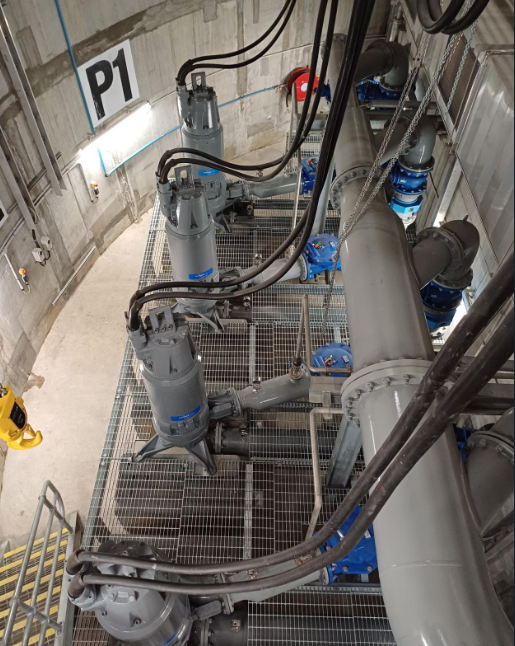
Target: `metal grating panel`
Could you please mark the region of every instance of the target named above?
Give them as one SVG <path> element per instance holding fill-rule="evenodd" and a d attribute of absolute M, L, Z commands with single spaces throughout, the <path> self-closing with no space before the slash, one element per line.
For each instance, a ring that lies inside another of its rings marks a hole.
<path fill-rule="evenodd" d="M 349 589 L 318 587 L 296 590 L 283 594 L 264 602 L 249 604 L 249 633 L 248 644 L 265 644 L 271 646 L 290 644 L 321 644 L 338 646 L 347 645 L 352 646 L 370 644 L 386 646 L 395 644 L 389 625 L 381 595 L 373 587 Z"/>
<path fill-rule="evenodd" d="M 137 465 L 130 461 L 138 442 L 149 439 L 152 433 L 150 408 L 131 345 L 127 345 L 83 541 L 84 547 L 97 547 L 105 540 L 135 539 L 150 542 L 178 562 L 220 561 L 246 558 L 279 550 L 303 540 L 309 522 L 314 500 L 309 437 L 309 405 L 299 401 L 270 411 L 248 413 L 249 459 L 217 455 L 218 474 L 211 478 L 185 456 L 154 459 Z M 322 278 L 310 284 L 281 284 L 254 295 L 251 308 L 252 322 L 234 320 L 227 323 L 224 335 L 216 335 L 207 323 L 191 321 L 192 333 L 202 352 L 207 390 L 212 391 L 231 386 L 244 389 L 257 374 L 265 379 L 285 374 L 294 352 L 302 294 L 309 293 L 313 347 L 335 341 L 349 342 L 343 287 L 336 285 L 326 337 L 320 337 L 321 306 L 328 287 Z M 257 253 L 267 257 L 291 231 L 292 199 L 257 200 L 251 225 L 233 225 L 231 234 L 216 232 L 221 268 L 251 266 Z M 163 218 L 155 204 L 139 285 L 172 278 Z M 317 602 L 315 615 L 323 623 L 330 616 L 337 643 L 380 643 L 374 641 L 344 642 L 348 635 L 343 619 L 348 599 L 327 587 L 316 591 Z M 107 644 L 107 638 L 90 613 L 78 616 L 74 644 Z M 326 470 L 340 419 L 318 420 L 321 469 Z M 345 496 L 345 490 L 325 490 L 320 523 L 325 521 Z M 297 643 L 336 643 L 324 640 L 324 634 L 306 626 L 306 636 Z M 361 605 L 375 618 L 375 603 L 382 607 L 381 597 L 377 594 Z M 329 231 L 337 232 L 339 218 L 331 211 L 327 220 Z M 255 630 L 248 643 L 281 643 L 273 641 L 259 641 L 260 635 Z M 283 607 L 293 610 L 288 622 L 295 618 L 291 595 Z M 364 468 L 361 456 L 355 466 L 355 476 Z M 262 616 L 256 608 L 251 617 Z"/>

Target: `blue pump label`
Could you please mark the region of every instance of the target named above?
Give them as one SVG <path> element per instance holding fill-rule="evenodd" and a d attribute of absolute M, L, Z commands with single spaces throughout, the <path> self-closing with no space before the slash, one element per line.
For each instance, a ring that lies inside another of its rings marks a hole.
<path fill-rule="evenodd" d="M 209 276 L 214 273 L 214 268 L 211 268 L 202 273 L 196 274 L 189 274 L 189 279 L 192 280 L 201 280 L 208 277 Z"/>
<path fill-rule="evenodd" d="M 184 421 L 189 419 L 199 413 L 201 409 L 201 405 L 199 405 L 199 406 L 189 413 L 179 416 L 172 416 L 170 417 L 171 421 L 176 422 Z"/>
<path fill-rule="evenodd" d="M 170 644 L 175 639 L 178 634 L 179 631 L 178 631 L 174 633 L 168 640 L 164 642 L 161 646 L 166 646 Z"/>
<path fill-rule="evenodd" d="M 215 169 L 208 169 L 206 170 L 200 170 L 198 171 L 198 175 L 202 177 L 208 176 L 212 176 L 218 174 L 219 174 L 220 171 Z"/>

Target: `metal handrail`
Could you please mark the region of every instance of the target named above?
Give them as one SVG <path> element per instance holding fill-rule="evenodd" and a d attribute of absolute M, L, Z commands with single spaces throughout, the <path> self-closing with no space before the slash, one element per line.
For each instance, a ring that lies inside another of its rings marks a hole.
<path fill-rule="evenodd" d="M 57 547 L 61 542 L 64 527 L 68 532 L 68 545 L 73 539 L 74 530 L 66 519 L 64 504 L 60 493 L 50 481 L 46 479 L 38 500 L 38 504 L 26 547 L 14 594 L 10 602 L 10 609 L 3 637 L 1 642 L 2 646 L 8 646 L 12 635 L 18 610 L 22 611 L 27 617 L 23 635 L 22 646 L 28 646 L 34 618 L 40 622 L 40 633 L 38 646 L 43 646 L 46 633 L 49 628 L 53 629 L 58 636 L 62 631 L 62 623 L 58 622 L 51 618 L 50 611 L 50 606 L 59 559 L 59 551 Z M 30 603 L 22 602 L 22 595 L 24 584 L 43 510 L 45 507 L 49 510 L 49 514 L 31 599 Z M 43 613 L 37 607 L 37 599 L 44 570 L 45 560 L 53 524 L 55 519 L 59 522 L 56 540 L 56 547 L 49 577 L 48 592 Z M 47 497 L 48 489 L 52 492 L 53 496 Z"/>

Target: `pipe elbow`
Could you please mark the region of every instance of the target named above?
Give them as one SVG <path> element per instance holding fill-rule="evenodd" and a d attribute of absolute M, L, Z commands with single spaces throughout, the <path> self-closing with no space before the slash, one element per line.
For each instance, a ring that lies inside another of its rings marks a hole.
<path fill-rule="evenodd" d="M 415 170 L 420 169 L 426 169 L 429 165 L 433 166 L 434 162 L 433 158 L 433 154 L 436 142 L 436 129 L 432 119 L 424 114 L 419 121 L 415 131 L 416 141 L 407 153 L 402 156 L 400 160 L 403 165 Z"/>
<path fill-rule="evenodd" d="M 472 272 L 471 268 L 479 248 L 479 233 L 474 225 L 466 220 L 456 220 L 444 224 L 440 227 L 434 227 L 426 229 L 419 234 L 417 243 L 413 249 L 413 258 L 416 272 L 421 288 L 435 279 L 444 286 L 456 289 L 464 289 L 470 285 L 472 278 Z"/>
<path fill-rule="evenodd" d="M 359 60 L 355 75 L 355 83 L 371 76 L 381 76 L 383 85 L 387 88 L 393 90 L 402 90 L 408 78 L 409 72 L 409 54 L 405 47 L 396 42 L 387 42 L 383 40 L 375 40 L 361 56 Z"/>
<path fill-rule="evenodd" d="M 387 44 L 390 50 L 392 58 L 392 62 L 390 70 L 385 75 L 383 78 L 383 85 L 389 89 L 396 90 L 402 90 L 406 84 L 409 74 L 409 55 L 408 50 L 397 42 L 388 42 Z"/>
<path fill-rule="evenodd" d="M 478 253 L 480 242 L 480 237 L 477 228 L 465 219 L 463 220 L 456 220 L 445 223 L 442 228 L 454 235 L 459 241 L 461 246 L 462 258 L 458 266 L 455 269 L 452 265 L 444 270 L 438 277 L 448 283 L 459 285 L 463 284 L 464 288 L 470 285 L 472 278 L 472 265 Z"/>

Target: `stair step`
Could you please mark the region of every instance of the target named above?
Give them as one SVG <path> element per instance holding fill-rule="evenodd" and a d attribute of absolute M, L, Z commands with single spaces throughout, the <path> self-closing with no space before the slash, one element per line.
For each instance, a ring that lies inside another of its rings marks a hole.
<path fill-rule="evenodd" d="M 28 644 L 30 646 L 32 646 L 39 643 L 39 635 L 35 635 L 29 639 Z M 48 637 L 52 636 L 55 634 L 55 630 L 50 628 L 46 630 L 45 636 Z M 20 641 L 15 644 L 12 645 L 14 646 L 22 646 L 22 642 Z"/>
<path fill-rule="evenodd" d="M 14 596 L 14 589 L 9 592 L 0 595 L 0 603 L 1 603 L 10 599 Z M 22 587 L 22 592 L 26 592 L 31 590 L 34 588 L 35 582 L 29 582 Z M 64 574 L 64 569 L 60 569 L 56 571 L 55 580 L 58 581 Z M 50 575 L 42 577 L 41 582 L 42 585 L 47 584 L 50 579 Z"/>
<path fill-rule="evenodd" d="M 38 595 L 37 597 L 37 601 L 38 605 L 41 601 L 45 601 L 47 597 L 47 591 L 44 591 L 44 592 Z M 8 607 L 6 610 L 0 611 L 0 620 L 5 619 L 8 615 L 10 610 Z M 61 586 L 56 586 L 52 591 L 52 597 L 59 594 L 61 590 Z"/>
<path fill-rule="evenodd" d="M 19 547 L 9 551 L 4 554 L 4 562 L 11 557 L 21 553 L 25 551 L 27 546 L 25 545 L 20 547 Z M 44 543 L 44 538 L 41 538 L 34 541 L 34 546 L 40 545 Z M 59 532 L 55 532 L 50 535 L 50 539 L 55 539 Z M 68 530 L 64 527 L 63 528 L 62 535 L 68 534 Z"/>
<path fill-rule="evenodd" d="M 14 574 L 4 579 L 0 579 L 0 587 L 4 587 L 12 583 L 17 581 L 18 577 L 18 574 Z M 38 565 L 28 568 L 25 575 L 35 574 L 38 569 Z M 53 562 L 53 558 L 44 562 L 44 567 L 50 567 Z M 58 557 L 58 561 L 61 562 L 65 560 L 65 554 L 60 554 Z"/>
<path fill-rule="evenodd" d="M 17 622 L 14 626 L 12 634 L 14 635 L 17 631 L 23 630 L 26 625 L 27 621 L 27 617 L 25 615 L 21 620 Z M 55 605 L 50 608 L 49 615 L 52 616 L 57 615 L 59 609 L 59 605 Z M 0 629 L 0 638 L 3 637 L 4 629 Z M 37 620 L 34 620 L 34 625 L 37 625 Z"/>
<path fill-rule="evenodd" d="M 0 567 L 0 574 L 20 566 L 23 562 L 24 557 L 23 557 L 4 565 Z M 30 559 L 31 561 L 41 556 L 42 554 L 42 550 L 31 553 Z M 55 551 L 56 545 L 55 544 L 47 546 L 47 553 Z M 65 547 L 67 544 L 67 539 L 60 542 L 59 547 Z"/>

